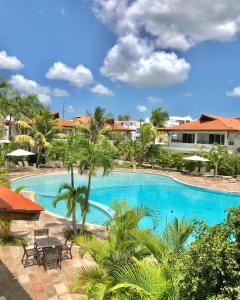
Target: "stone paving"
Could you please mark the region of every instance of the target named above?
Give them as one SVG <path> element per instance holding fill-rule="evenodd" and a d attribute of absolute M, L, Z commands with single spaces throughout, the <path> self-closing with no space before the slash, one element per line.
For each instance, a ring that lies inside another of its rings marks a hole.
<path fill-rule="evenodd" d="M 43 300 L 47 299 L 52 300 L 62 299 L 67 300 L 82 299 L 80 294 L 71 293 L 70 291 L 74 276 L 83 264 L 93 264 L 92 258 L 88 254 L 81 258 L 79 255 L 79 248 L 74 245 L 72 251 L 73 255 L 73 259 L 62 260 L 62 269 L 56 269 L 48 270 L 45 273 L 43 266 L 32 266 L 24 268 L 21 262 L 23 251 L 22 247 L 14 246 L 0 246 L 0 300 L 27 300 L 31 299 L 38 300 Z M 46 213 L 41 213 L 39 221 L 17 221 L 12 226 L 12 233 L 24 237 L 32 246 L 33 242 L 33 230 L 39 228 L 49 228 L 50 236 L 56 236 L 64 242 L 63 231 L 70 228 L 70 222 L 66 220 L 54 217 Z M 87 224 L 87 229 L 91 231 L 101 238 L 107 237 L 104 227 Z"/>
<path fill-rule="evenodd" d="M 77 294 L 71 293 L 70 289 L 72 284 L 74 275 L 78 272 L 82 264 L 92 264 L 94 263 L 89 255 L 85 255 L 82 259 L 79 255 L 79 250 L 77 246 L 73 246 L 73 259 L 64 260 L 62 263 L 62 270 L 56 269 L 45 271 L 42 266 L 36 266 L 28 267 L 24 269 L 21 263 L 23 252 L 22 247 L 16 247 L 0 246 L 0 300 L 27 300 L 31 299 L 38 300 L 43 300 L 47 299 L 52 300 L 62 299 L 66 300 L 81 299 L 81 294 Z M 33 230 L 39 228 L 49 228 L 51 236 L 55 236 L 63 240 L 63 231 L 71 227 L 71 225 L 69 221 L 42 212 L 39 221 L 32 222 L 20 221 L 15 222 L 12 227 L 12 233 L 25 237 L 32 245 L 33 241 Z M 154 170 L 138 169 L 137 171 L 171 176 L 180 181 L 190 184 L 219 190 L 240 192 L 240 182 L 231 183 L 226 179 L 197 177 L 185 175 L 177 172 L 158 170 Z M 43 173 L 63 172 L 63 169 L 37 169 L 29 171 L 10 173 L 9 177 L 12 179 L 22 176 Z M 101 238 L 105 238 L 106 234 L 105 229 L 101 226 L 87 224 L 87 229 L 91 231 Z M 121 171 L 132 172 L 132 169 L 116 169 L 116 171 Z"/>

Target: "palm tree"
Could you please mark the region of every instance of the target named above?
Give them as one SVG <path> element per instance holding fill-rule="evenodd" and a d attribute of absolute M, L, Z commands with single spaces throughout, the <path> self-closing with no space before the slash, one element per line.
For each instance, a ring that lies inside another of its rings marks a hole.
<path fill-rule="evenodd" d="M 57 203 L 61 201 L 66 201 L 67 213 L 66 217 L 67 216 L 68 218 L 72 217 L 72 222 L 73 232 L 75 236 L 77 233 L 76 217 L 76 213 L 77 205 L 81 206 L 82 212 L 82 216 L 85 216 L 86 212 L 88 208 L 85 203 L 86 203 L 87 187 L 84 185 L 77 187 L 76 188 L 71 185 L 65 183 L 60 186 L 58 193 L 60 193 L 54 198 L 52 203 L 55 208 L 57 204 Z M 61 192 L 64 191 L 64 193 Z"/>
<path fill-rule="evenodd" d="M 214 176 L 216 177 L 218 173 L 218 167 L 219 165 L 223 160 L 227 158 L 228 154 L 228 150 L 226 146 L 222 145 L 214 145 L 210 151 L 209 152 L 209 159 L 212 163 L 214 166 Z"/>
<path fill-rule="evenodd" d="M 82 141 L 82 139 L 80 135 L 75 133 L 69 133 L 69 134 L 64 137 L 66 138 L 60 139 L 54 139 L 50 145 L 48 149 L 46 157 L 47 157 L 47 160 L 50 160 L 58 158 L 58 159 L 63 160 L 62 161 L 64 165 L 70 173 L 71 179 L 71 184 L 73 188 L 74 186 L 74 165 L 78 163 L 79 157 L 79 151 Z"/>
<path fill-rule="evenodd" d="M 101 168 L 103 169 L 103 175 L 109 174 L 113 168 L 114 164 L 114 158 L 116 154 L 116 148 L 105 138 L 101 138 L 97 144 L 96 144 L 90 140 L 86 139 L 82 140 L 81 145 L 79 151 L 79 169 L 81 174 L 86 174 L 88 177 L 88 185 L 87 183 L 88 190 L 86 200 L 88 202 L 90 197 L 91 183 L 92 177 L 96 175 L 97 171 Z M 82 231 L 84 231 L 85 223 L 85 216 L 82 221 Z"/>
<path fill-rule="evenodd" d="M 56 126 L 51 114 L 48 109 L 44 109 L 41 115 L 36 115 L 32 122 L 30 124 L 28 120 L 21 120 L 16 122 L 23 134 L 16 135 L 14 138 L 14 142 L 20 144 L 24 146 L 28 145 L 28 146 L 37 148 L 37 167 L 39 164 L 40 160 L 43 150 L 49 147 L 51 141 L 55 138 L 58 131 L 57 126 Z"/>
<path fill-rule="evenodd" d="M 161 108 L 156 108 L 152 110 L 152 114 L 150 120 L 153 125 L 153 126 L 158 127 L 164 127 L 165 123 L 169 118 L 169 116 L 167 112 L 162 110 Z"/>
<path fill-rule="evenodd" d="M 144 154 L 147 146 L 150 142 L 154 142 L 156 137 L 156 131 L 154 127 L 150 124 L 148 123 L 144 123 L 146 124 L 141 125 L 140 130 L 140 138 L 139 136 L 140 144 L 139 162 L 140 166 L 143 163 L 144 159 Z"/>
<path fill-rule="evenodd" d="M 85 138 L 90 139 L 93 144 L 96 144 L 101 137 L 106 134 L 109 130 L 109 128 L 105 127 L 106 120 L 107 118 L 105 115 L 105 109 L 102 108 L 98 106 L 95 110 L 94 114 L 90 117 L 90 121 L 89 124 L 79 126 L 80 133 L 81 132 L 84 136 Z"/>
<path fill-rule="evenodd" d="M 152 169 L 154 168 L 156 158 L 158 158 L 160 156 L 161 150 L 159 145 L 154 144 L 150 144 L 147 149 L 146 154 L 146 158 L 150 161 Z"/>
<path fill-rule="evenodd" d="M 143 207 L 137 207 L 133 208 L 126 205 L 126 201 L 122 200 L 119 204 L 117 201 L 112 202 L 112 206 L 115 211 L 115 214 L 112 220 L 107 223 L 109 230 L 109 238 L 106 240 L 99 240 L 94 236 L 90 239 L 88 239 L 84 236 L 79 236 L 75 237 L 75 242 L 81 246 L 81 254 L 88 252 L 90 253 L 96 262 L 96 266 L 83 266 L 80 271 L 74 283 L 74 290 L 76 291 L 83 287 L 86 288 L 86 299 L 91 299 L 91 297 L 95 299 L 113 299 L 109 297 L 117 294 L 118 297 L 121 293 L 123 297 L 118 299 L 127 299 L 126 294 L 119 291 L 117 293 L 110 291 L 117 283 L 115 271 L 121 266 L 129 264 L 131 261 L 133 256 L 141 257 L 141 248 L 138 241 L 132 237 L 137 230 L 141 230 L 138 227 L 141 220 L 146 217 L 150 217 L 154 219 L 154 223 L 156 222 L 155 215 L 151 214 L 151 210 Z"/>

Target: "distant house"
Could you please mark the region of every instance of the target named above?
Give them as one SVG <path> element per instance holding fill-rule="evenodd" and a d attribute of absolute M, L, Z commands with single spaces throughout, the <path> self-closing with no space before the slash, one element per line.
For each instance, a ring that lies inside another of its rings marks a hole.
<path fill-rule="evenodd" d="M 171 127 L 173 126 L 180 125 L 191 122 L 193 121 L 191 117 L 191 116 L 187 115 L 189 116 L 182 116 L 184 117 L 178 116 L 169 116 L 169 119 L 166 121 L 165 126 L 166 127 Z"/>
<path fill-rule="evenodd" d="M 166 128 L 161 128 L 158 130 L 163 131 L 168 133 L 168 146 L 165 148 L 169 151 L 190 152 L 197 151 L 199 147 L 204 146 L 208 150 L 210 150 L 214 144 L 218 144 L 225 145 L 232 153 L 240 151 L 240 118 L 227 117 L 219 116 L 211 114 L 202 114 L 199 120 L 194 121 Z"/>
<path fill-rule="evenodd" d="M 59 118 L 60 119 L 56 119 L 56 123 L 61 129 L 62 127 L 61 132 L 64 133 L 70 132 L 72 131 L 79 126 L 82 125 L 88 126 L 90 122 L 91 118 L 91 116 L 85 115 L 75 116 L 72 120 L 67 120 Z M 134 129 L 125 127 L 120 124 L 113 119 L 115 118 L 107 117 L 106 116 L 104 126 L 105 128 L 109 128 L 109 132 L 116 133 L 121 133 L 125 135 L 127 138 L 127 134 L 133 131 L 134 131 Z M 113 136 L 110 133 L 110 137 Z"/>
<path fill-rule="evenodd" d="M 131 138 L 132 140 L 136 140 L 138 139 L 140 135 L 140 131 L 141 123 L 139 121 L 133 120 L 125 120 L 121 121 L 115 121 L 115 124 L 117 124 L 125 128 L 130 131 L 131 131 Z"/>

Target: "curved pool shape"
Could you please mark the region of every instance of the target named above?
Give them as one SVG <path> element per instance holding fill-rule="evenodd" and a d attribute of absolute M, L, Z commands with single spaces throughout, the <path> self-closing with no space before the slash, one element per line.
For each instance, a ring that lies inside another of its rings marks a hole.
<path fill-rule="evenodd" d="M 92 183 L 91 200 L 96 201 L 107 206 L 111 206 L 111 200 L 115 199 L 119 201 L 125 197 L 130 206 L 144 205 L 159 212 L 160 220 L 159 229 L 175 217 L 182 218 L 184 215 L 188 220 L 199 219 L 203 220 L 210 225 L 223 221 L 226 215 L 226 210 L 230 207 L 240 205 L 240 195 L 195 187 L 178 182 L 171 178 L 166 176 L 142 173 L 126 172 L 113 172 L 107 176 L 99 175 L 93 178 Z M 65 173 L 55 174 L 38 175 L 19 179 L 12 182 L 12 187 L 14 188 L 21 185 L 25 185 L 27 191 L 34 191 L 37 195 L 37 202 L 42 205 L 49 211 L 62 216 L 66 216 L 65 202 L 59 203 L 55 209 L 51 204 L 52 199 L 57 193 L 60 183 L 70 182 L 69 174 Z M 87 218 L 88 223 L 103 224 L 110 218 L 109 214 L 97 207 L 91 205 L 90 213 Z M 87 177 L 75 173 L 75 185 L 87 184 Z M 141 225 L 145 227 L 151 226 L 149 219 L 145 219 Z M 79 221 L 81 218 L 79 209 L 76 214 Z"/>

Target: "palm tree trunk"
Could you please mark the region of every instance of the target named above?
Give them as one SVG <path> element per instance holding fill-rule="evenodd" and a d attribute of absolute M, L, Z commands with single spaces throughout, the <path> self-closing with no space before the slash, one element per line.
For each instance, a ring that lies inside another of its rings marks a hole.
<path fill-rule="evenodd" d="M 215 164 L 215 168 L 214 175 L 216 178 L 218 171 L 218 164 Z"/>
<path fill-rule="evenodd" d="M 37 156 L 37 160 L 36 165 L 38 168 L 39 165 L 41 153 L 41 149 L 42 148 L 38 147 Z"/>
<path fill-rule="evenodd" d="M 72 222 L 73 232 L 75 236 L 77 233 L 76 217 L 76 214 L 75 209 L 72 214 Z"/>
<path fill-rule="evenodd" d="M 86 200 L 88 204 L 89 201 L 90 192 L 91 186 L 91 180 L 92 176 L 93 175 L 89 174 L 88 179 L 88 184 L 87 191 Z M 85 229 L 85 225 L 86 219 L 87 214 L 84 214 L 82 220 L 81 232 L 83 233 Z"/>
<path fill-rule="evenodd" d="M 71 184 L 73 188 L 74 186 L 74 177 L 73 166 L 72 164 L 70 168 L 71 178 Z"/>

